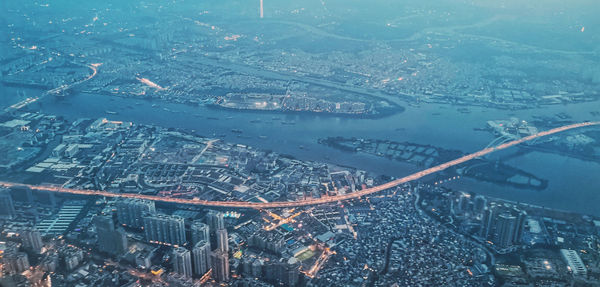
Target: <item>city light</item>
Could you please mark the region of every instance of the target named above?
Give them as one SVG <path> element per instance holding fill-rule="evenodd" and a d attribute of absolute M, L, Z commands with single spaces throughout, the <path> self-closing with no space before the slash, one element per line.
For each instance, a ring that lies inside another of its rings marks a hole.
<path fill-rule="evenodd" d="M 42 186 L 9 182 L 0 182 L 0 186 L 9 187 L 27 187 L 34 190 L 42 190 L 83 195 L 98 196 L 132 198 L 137 198 L 158 201 L 185 204 L 199 205 L 219 207 L 265 209 L 287 207 L 293 207 L 331 203 L 358 198 L 378 192 L 390 189 L 405 183 L 410 182 L 471 160 L 491 153 L 509 148 L 516 145 L 542 137 L 573 129 L 598 125 L 600 125 L 600 122 L 585 122 L 575 124 L 567 125 L 535 134 L 505 143 L 498 146 L 491 147 L 463 156 L 459 158 L 416 173 L 376 186 L 351 193 L 297 201 L 275 202 L 215 201 L 195 199 L 171 198 L 150 195 L 127 193 L 114 193 L 106 191 L 65 188 L 53 186 Z"/>

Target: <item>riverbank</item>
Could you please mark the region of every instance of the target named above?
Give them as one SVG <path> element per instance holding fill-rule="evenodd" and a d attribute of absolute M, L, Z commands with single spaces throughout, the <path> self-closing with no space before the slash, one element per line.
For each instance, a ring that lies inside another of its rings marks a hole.
<path fill-rule="evenodd" d="M 559 113 L 568 113 L 574 122 L 588 120 L 591 112 L 597 111 L 597 107 L 588 103 L 548 107 L 523 111 L 507 111 L 481 107 L 470 107 L 470 114 L 459 111 L 460 106 L 432 104 L 422 104 L 418 106 L 406 106 L 403 112 L 380 118 L 363 119 L 311 114 L 267 113 L 259 112 L 243 113 L 231 110 L 215 109 L 200 105 L 189 105 L 153 100 L 135 99 L 85 93 L 75 93 L 59 101 L 50 96 L 28 107 L 29 110 L 63 116 L 68 119 L 107 117 L 111 119 L 182 129 L 207 137 L 219 137 L 226 141 L 248 145 L 289 155 L 302 160 L 312 160 L 353 167 L 370 171 L 376 174 L 399 177 L 421 170 L 413 165 L 365 154 L 351 154 L 318 144 L 318 139 L 334 136 L 381 139 L 400 142 L 405 141 L 468 152 L 481 149 L 494 139 L 488 132 L 473 130 L 485 126 L 485 121 L 506 118 L 513 116 L 530 121 L 535 116 L 553 116 Z M 565 176 L 557 176 L 551 169 L 563 169 L 549 160 L 544 160 L 544 167 L 538 169 L 535 160 L 527 170 L 534 170 L 537 177 L 550 179 L 547 188 L 542 191 L 527 190 L 494 184 L 487 184 L 465 178 L 444 183 L 449 186 L 456 186 L 463 190 L 482 191 L 498 197 L 530 203 L 545 202 L 546 206 L 595 214 L 600 213 L 589 198 L 597 192 L 594 184 L 581 185 L 578 181 Z M 600 173 L 600 164 L 589 162 L 580 162 L 568 167 L 591 179 Z M 508 162 L 512 165 L 525 169 L 520 163 Z M 544 154 L 543 158 L 555 158 L 557 155 Z M 502 157 L 505 153 L 492 155 L 492 159 Z M 234 129 L 240 130 L 242 134 L 229 132 Z M 106 114 L 106 110 L 118 113 L 114 115 Z M 568 156 L 558 156 L 563 162 Z"/>

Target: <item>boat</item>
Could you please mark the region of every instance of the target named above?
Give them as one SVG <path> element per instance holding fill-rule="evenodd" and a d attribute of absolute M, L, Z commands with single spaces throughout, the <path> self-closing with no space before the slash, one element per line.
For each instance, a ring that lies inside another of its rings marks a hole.
<path fill-rule="evenodd" d="M 117 112 L 113 111 L 106 110 L 105 113 L 112 115 L 114 115 L 119 114 Z"/>
<path fill-rule="evenodd" d="M 244 132 L 243 131 L 238 129 L 232 129 L 231 132 L 240 134 Z"/>

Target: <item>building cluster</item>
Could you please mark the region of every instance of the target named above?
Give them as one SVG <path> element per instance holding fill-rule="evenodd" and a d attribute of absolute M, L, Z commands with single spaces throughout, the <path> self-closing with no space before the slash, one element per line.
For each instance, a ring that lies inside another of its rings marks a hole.
<path fill-rule="evenodd" d="M 18 173 L 40 184 L 73 188 L 105 190 L 113 192 L 138 193 L 188 199 L 257 201 L 298 200 L 356 192 L 373 185 L 373 179 L 363 171 L 316 162 L 296 160 L 276 153 L 256 149 L 245 145 L 228 143 L 220 140 L 191 135 L 180 131 L 170 131 L 162 128 L 106 119 L 81 119 L 70 122 L 58 120 L 54 117 L 30 113 L 14 113 L 5 117 L 7 122 L 18 122 L 38 134 L 50 134 L 43 142 L 37 142 L 35 148 L 37 152 L 26 158 L 21 159 L 21 165 L 3 171 L 8 174 Z M 76 208 L 81 210 L 83 206 L 75 204 L 70 206 L 63 206 L 65 217 L 75 214 Z M 62 224 L 49 220 L 47 224 L 50 232 L 59 227 L 67 227 L 69 223 Z M 142 225 L 141 213 L 137 213 L 133 227 Z M 13 125 L 13 133 L 30 134 Z M 30 118 L 41 119 L 35 123 L 24 120 Z M 17 154 L 26 149 L 19 147 Z"/>
<path fill-rule="evenodd" d="M 415 204 L 422 187 L 406 185 L 396 190 L 384 192 L 379 196 L 364 200 L 344 204 L 345 214 L 342 218 L 347 216 L 349 224 L 356 231 L 356 239 L 351 232 L 334 233 L 328 242 L 336 252 L 316 280 L 317 284 L 326 285 L 337 284 L 349 286 L 361 286 L 369 284 L 376 286 L 438 286 L 458 285 L 463 286 L 493 286 L 496 282 L 487 263 L 488 255 L 483 247 L 471 240 L 446 228 L 424 214 Z"/>
<path fill-rule="evenodd" d="M 527 219 L 527 212 L 511 204 L 500 204 L 496 202 L 492 202 L 488 204 L 487 200 L 483 195 L 478 195 L 473 198 L 471 194 L 467 193 L 460 193 L 457 200 L 450 203 L 451 214 L 460 220 L 460 227 L 465 231 L 472 231 L 472 229 L 477 229 L 475 236 L 478 237 L 481 242 L 485 242 L 498 252 L 511 252 L 522 243 L 523 234 Z"/>
<path fill-rule="evenodd" d="M 66 122 L 54 116 L 49 116 L 37 113 L 26 113 L 19 113 L 15 116 L 11 116 L 7 114 L 0 115 L 0 151 L 3 155 L 0 159 L 0 172 L 5 172 L 17 169 L 23 165 L 39 156 L 45 147 L 58 135 L 62 133 L 66 127 Z"/>
<path fill-rule="evenodd" d="M 386 191 L 367 199 L 310 207 L 254 211 L 210 210 L 201 207 L 161 204 L 137 198 L 89 198 L 18 187 L 0 191 L 0 217 L 2 221 L 2 280 L 19 285 L 30 281 L 37 284 L 98 285 L 118 286 L 138 282 L 143 285 L 164 286 L 168 285 L 191 286 L 226 284 L 237 286 L 363 285 L 388 286 L 393 284 L 419 286 L 442 285 L 485 286 L 507 281 L 514 283 L 541 279 L 559 282 L 595 282 L 595 241 L 600 223 L 589 217 L 582 218 L 550 210 L 494 200 L 478 195 L 419 184 Z M 246 146 L 193 136 L 184 132 L 103 119 L 82 119 L 71 123 L 59 121 L 60 131 L 45 148 L 49 152 L 17 170 L 6 172 L 23 176 L 44 185 L 61 185 L 82 189 L 91 188 L 130 194 L 151 194 L 165 197 L 257 201 L 297 200 L 350 193 L 376 185 L 382 181 L 365 172 L 314 162 L 295 160 Z M 519 265 L 504 259 L 516 252 L 533 252 Z M 546 250 L 538 245 L 557 247 L 560 252 Z"/>
<path fill-rule="evenodd" d="M 296 25 L 291 29 L 279 21 L 261 21 L 264 33 L 256 34 L 254 24 L 240 25 L 238 21 L 214 20 L 211 11 L 183 10 L 171 3 L 144 3 L 145 10 L 126 2 L 123 9 L 72 8 L 81 15 L 67 18 L 48 12 L 50 5 L 7 0 L 3 23 L 24 23 L 6 25 L 8 45 L 0 46 L 0 83 L 20 90 L 42 89 L 41 97 L 29 97 L 21 90 L 17 96 L 25 99 L 7 108 L 0 116 L 0 177 L 50 188 L 93 189 L 122 194 L 123 199 L 88 197 L 10 186 L 0 189 L 0 286 L 490 286 L 503 284 L 509 286 L 600 286 L 599 247 L 600 219 L 517 203 L 417 183 L 385 191 L 366 198 L 317 206 L 263 210 L 223 210 L 152 202 L 134 197 L 139 194 L 185 199 L 262 202 L 301 200 L 354 193 L 382 182 L 364 171 L 317 162 L 303 161 L 242 145 L 201 137 L 180 131 L 101 118 L 70 120 L 25 110 L 48 96 L 58 101 L 76 92 L 236 109 L 286 112 L 308 112 L 341 115 L 380 116 L 400 111 L 399 99 L 411 105 L 438 103 L 460 106 L 459 112 L 469 113 L 468 105 L 512 109 L 598 100 L 598 77 L 563 76 L 580 67 L 568 57 L 547 61 L 538 60 L 548 51 L 530 46 L 517 52 L 535 57 L 514 58 L 510 52 L 518 44 L 458 33 L 458 29 L 444 29 L 404 39 L 401 46 L 390 42 L 357 38 L 353 31 L 340 32 L 345 21 L 329 22 L 330 17 L 313 11 L 293 12 L 319 25 Z M 434 164 L 441 150 L 423 145 L 352 140 L 344 147 L 426 166 Z M 538 132 L 534 124 L 514 119 L 487 123 L 503 139 L 519 138 Z M 591 134 L 568 136 L 557 145 L 587 154 L 596 154 Z M 449 55 L 448 51 L 470 51 L 469 46 L 501 52 L 484 63 L 463 56 Z M 409 12 L 424 17 L 447 17 L 446 12 L 417 9 Z M 523 80 L 534 66 L 549 75 Z M 360 40 L 363 44 L 338 49 L 346 40 Z M 315 45 L 288 47 L 290 39 Z M 147 21 L 157 16 L 146 11 L 161 11 L 161 21 Z M 596 63 L 582 58 L 581 70 Z M 401 25 L 391 20 L 384 28 L 394 29 Z M 165 106 L 164 112 L 178 113 Z"/>
<path fill-rule="evenodd" d="M 369 106 L 362 102 L 343 101 L 339 102 L 314 96 L 291 94 L 278 95 L 264 94 L 234 94 L 230 93 L 222 97 L 217 98 L 215 104 L 221 107 L 244 110 L 257 110 L 276 111 L 311 112 L 356 115 L 360 115 L 374 113 L 373 107 Z"/>
<path fill-rule="evenodd" d="M 500 137 L 507 139 L 517 139 L 538 133 L 538 129 L 534 125 L 523 120 L 518 119 L 513 117 L 508 120 L 502 120 L 488 121 L 487 124 L 490 129 L 496 134 Z"/>
<path fill-rule="evenodd" d="M 597 273 L 597 256 L 599 249 L 590 242 L 597 242 L 600 229 L 600 222 L 588 216 L 531 205 L 505 201 L 480 195 L 436 187 L 429 187 L 421 194 L 420 205 L 423 210 L 439 222 L 447 224 L 455 232 L 475 241 L 494 258 L 495 264 L 488 267 L 497 279 L 504 284 L 558 286 L 577 284 L 584 285 L 594 285 L 600 282 Z M 519 261 L 513 260 L 515 254 L 521 254 Z"/>
<path fill-rule="evenodd" d="M 28 88 L 59 89 L 59 93 L 50 93 L 62 97 L 70 90 L 136 98 L 157 98 L 172 102 L 196 104 L 214 104 L 231 93 L 248 96 L 255 94 L 286 95 L 289 107 L 277 106 L 280 111 L 308 111 L 341 114 L 379 114 L 394 105 L 388 99 L 401 98 L 410 104 L 429 103 L 445 103 L 467 106 L 491 106 L 510 109 L 520 109 L 538 105 L 548 105 L 592 101 L 597 99 L 598 73 L 588 68 L 594 63 L 580 58 L 582 73 L 567 77 L 558 72 L 571 69 L 576 63 L 567 59 L 540 61 L 538 57 L 511 57 L 512 52 L 542 54 L 548 52 L 530 47 L 524 50 L 518 44 L 473 37 L 451 31 L 423 37 L 412 37 L 401 47 L 385 41 L 378 41 L 353 49 L 340 48 L 329 30 L 339 30 L 341 23 L 326 23 L 326 30 L 308 25 L 283 32 L 276 23 L 264 23 L 273 33 L 271 37 L 256 33 L 253 25 L 242 27 L 228 23 L 209 23 L 171 12 L 178 17 L 170 17 L 159 25 L 142 17 L 139 22 L 145 24 L 132 26 L 132 14 L 103 12 L 89 17 L 103 20 L 64 21 L 45 13 L 43 21 L 52 25 L 37 25 L 34 19 L 21 20 L 32 23 L 30 28 L 9 26 L 10 43 L 1 53 L 0 80 L 6 84 Z M 460 53 L 456 55 L 450 51 L 470 51 L 475 48 L 500 53 L 487 61 L 474 61 Z M 325 47 L 288 47 L 290 38 L 313 43 L 322 43 Z M 249 101 L 243 109 L 264 109 L 262 102 Z M 529 72 L 532 65 L 544 71 L 544 77 L 536 77 Z M 416 9 L 415 15 L 430 18 L 431 10 Z M 405 25 L 387 23 L 382 29 L 393 30 Z M 37 10 L 41 7 L 18 7 L 13 10 Z M 264 106 L 275 107 L 271 101 Z M 51 37 L 36 37 L 41 34 Z"/>

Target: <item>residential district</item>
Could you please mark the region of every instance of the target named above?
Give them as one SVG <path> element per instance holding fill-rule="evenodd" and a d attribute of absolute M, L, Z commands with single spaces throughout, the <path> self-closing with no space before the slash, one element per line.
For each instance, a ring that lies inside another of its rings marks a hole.
<path fill-rule="evenodd" d="M 166 103 L 182 103 L 193 108 L 201 105 L 218 109 L 280 113 L 308 113 L 323 116 L 375 118 L 402 112 L 405 106 L 443 104 L 456 106 L 464 115 L 477 108 L 519 110 L 598 101 L 600 77 L 596 52 L 572 53 L 546 43 L 539 46 L 493 37 L 503 21 L 526 21 L 484 9 L 479 13 L 453 10 L 460 5 L 421 6 L 408 3 L 389 19 L 379 19 L 365 28 L 348 24 L 364 14 L 344 8 L 342 15 L 332 15 L 334 4 L 321 1 L 323 9 L 304 9 L 302 0 L 255 16 L 243 9 L 250 1 L 236 1 L 233 8 L 188 1 L 119 1 L 99 7 L 98 1 L 83 1 L 64 10 L 57 2 L 3 1 L 2 27 L 7 44 L 0 46 L 0 81 L 13 99 L 0 118 L 0 286 L 525 286 L 600 286 L 600 218 L 518 203 L 447 188 L 444 183 L 464 177 L 544 189 L 545 180 L 515 167 L 492 179 L 483 167 L 497 169 L 499 165 L 482 158 L 480 170 L 463 166 L 358 199 L 294 208 L 256 209 L 231 209 L 143 200 L 133 195 L 194 201 L 288 202 L 348 195 L 392 180 L 352 167 L 303 160 L 246 145 L 200 136 L 181 130 L 110 119 L 120 111 L 106 110 L 107 118 L 85 118 L 70 120 L 26 107 L 47 108 L 50 102 L 63 102 L 62 110 L 70 109 L 68 98 L 80 95 L 129 98 L 173 114 L 180 113 Z M 408 142 L 332 137 L 328 143 L 345 149 L 425 167 L 466 153 Z M 521 149 L 541 149 L 595 161 L 600 159 L 599 133 L 588 132 L 556 137 Z M 518 119 L 499 119 L 481 124 L 481 128 L 498 136 L 498 143 L 519 138 L 570 120 L 565 114 L 526 123 Z M 31 188 L 105 191 L 122 197 L 83 196 Z M 194 120 L 220 120 L 197 112 Z M 229 127 L 234 134 L 244 132 L 237 127 Z M 281 125 L 295 124 L 287 118 Z"/>
<path fill-rule="evenodd" d="M 382 286 L 594 286 L 600 284 L 600 218 L 511 202 L 445 188 L 442 182 L 431 179 L 407 184 L 359 199 L 312 206 L 263 210 L 214 208 L 129 198 L 80 196 L 7 185 L 0 192 L 0 246 L 1 286 Z M 2 177 L 7 180 L 42 186 L 103 190 L 118 194 L 141 194 L 172 198 L 194 198 L 219 201 L 235 200 L 257 202 L 290 201 L 352 193 L 391 180 L 356 169 L 300 160 L 250 147 L 197 136 L 177 130 L 110 120 L 105 118 L 69 121 L 51 115 L 22 111 L 1 115 L 0 125 L 3 147 Z"/>
<path fill-rule="evenodd" d="M 451 28 L 419 33 L 410 37 L 391 40 L 369 37 L 369 41 L 357 38 L 339 39 L 343 24 L 325 20 L 326 16 L 291 10 L 280 16 L 291 20 L 263 19 L 259 21 L 229 21 L 227 16 L 197 7 L 181 11 L 175 3 L 143 3 L 147 10 L 138 10 L 132 14 L 115 8 L 82 10 L 84 16 L 74 17 L 46 12 L 54 6 L 19 3 L 7 6 L 6 23 L 22 21 L 23 25 L 7 25 L 7 45 L 0 50 L 0 80 L 4 85 L 46 90 L 45 95 L 64 98 L 74 91 L 139 99 L 162 99 L 166 101 L 210 106 L 228 109 L 331 114 L 342 116 L 374 117 L 401 112 L 403 104 L 441 103 L 458 105 L 463 107 L 482 106 L 506 109 L 525 109 L 544 106 L 596 101 L 599 97 L 598 87 L 600 76 L 592 56 L 573 61 L 568 55 L 557 56 L 550 50 L 489 37 L 482 37 L 477 29 L 471 32 Z M 420 17 L 429 21 L 436 16 L 447 19 L 445 10 L 415 8 L 398 11 L 406 17 Z M 392 19 L 374 30 L 391 33 L 403 25 Z M 488 59 L 475 61 L 468 55 L 479 54 L 481 49 L 492 55 Z M 485 25 L 506 20 L 492 15 L 488 19 L 472 26 Z M 153 9 L 160 9 L 160 21 L 147 21 L 154 18 Z M 298 24 L 304 21 L 318 21 L 314 26 Z M 308 48 L 297 43 L 312 43 Z"/>

